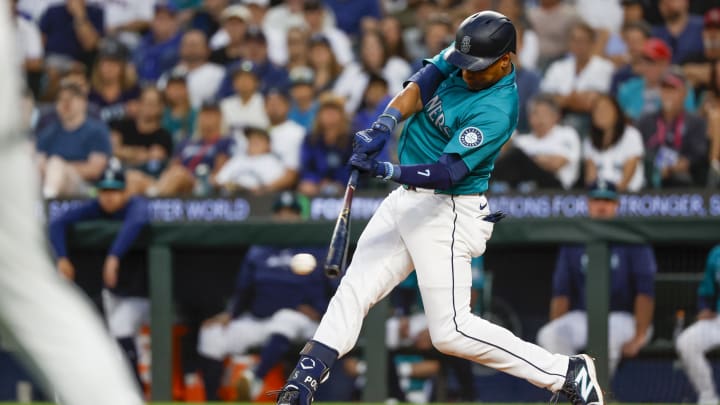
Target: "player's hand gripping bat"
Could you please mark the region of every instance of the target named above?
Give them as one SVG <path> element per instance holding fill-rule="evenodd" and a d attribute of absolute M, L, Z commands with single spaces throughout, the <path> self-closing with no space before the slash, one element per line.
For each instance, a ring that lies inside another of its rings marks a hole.
<path fill-rule="evenodd" d="M 325 273 L 327 277 L 334 278 L 343 274 L 346 267 L 347 253 L 349 246 L 350 220 L 351 209 L 354 192 L 357 186 L 359 171 L 355 169 L 351 171 L 344 196 L 344 203 L 336 222 L 330 243 L 327 257 L 325 263 Z"/>

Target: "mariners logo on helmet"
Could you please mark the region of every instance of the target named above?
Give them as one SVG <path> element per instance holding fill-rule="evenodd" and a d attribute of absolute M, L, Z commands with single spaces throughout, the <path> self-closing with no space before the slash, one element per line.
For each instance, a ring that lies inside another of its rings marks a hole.
<path fill-rule="evenodd" d="M 464 36 L 461 42 L 461 52 L 462 52 L 466 54 L 470 51 L 471 47 L 471 37 L 466 35 L 467 36 Z"/>
<path fill-rule="evenodd" d="M 473 127 L 467 127 L 460 135 L 459 140 L 462 145 L 467 148 L 471 148 L 476 147 L 482 144 L 483 140 L 483 133 L 480 129 Z"/>

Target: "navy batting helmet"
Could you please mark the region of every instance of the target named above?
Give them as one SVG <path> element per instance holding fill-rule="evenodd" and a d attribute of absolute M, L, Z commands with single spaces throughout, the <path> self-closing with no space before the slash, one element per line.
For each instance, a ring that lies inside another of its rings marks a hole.
<path fill-rule="evenodd" d="M 508 52 L 516 52 L 516 31 L 514 25 L 505 15 L 492 11 L 482 11 L 470 16 L 463 21 L 457 31 L 454 49 L 450 50 L 445 56 L 448 62 L 464 70 L 477 71 L 485 69 L 499 59 Z"/>

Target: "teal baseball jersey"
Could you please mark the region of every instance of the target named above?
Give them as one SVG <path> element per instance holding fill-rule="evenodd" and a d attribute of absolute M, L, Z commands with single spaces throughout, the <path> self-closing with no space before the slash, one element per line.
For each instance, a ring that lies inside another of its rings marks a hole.
<path fill-rule="evenodd" d="M 698 295 L 703 299 L 710 304 L 709 300 L 716 299 L 715 307 L 709 307 L 708 309 L 720 312 L 720 296 L 718 293 L 718 287 L 720 284 L 720 244 L 712 249 L 708 256 L 706 266 L 704 277 L 698 289 Z"/>
<path fill-rule="evenodd" d="M 454 73 L 440 84 L 433 97 L 425 105 L 422 110 L 414 114 L 407 120 L 399 142 L 398 152 L 401 165 L 430 164 L 437 162 L 440 156 L 445 153 L 454 153 L 460 156 L 469 169 L 468 175 L 451 189 L 437 191 L 449 194 L 467 194 L 482 193 L 486 191 L 495 160 L 504 144 L 509 140 L 517 125 L 518 113 L 518 97 L 514 67 L 512 72 L 487 89 L 477 91 L 469 89 L 460 74 Z"/>

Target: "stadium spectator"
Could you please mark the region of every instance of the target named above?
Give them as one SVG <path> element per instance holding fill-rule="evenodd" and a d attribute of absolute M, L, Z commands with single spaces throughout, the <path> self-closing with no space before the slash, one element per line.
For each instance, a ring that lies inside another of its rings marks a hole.
<path fill-rule="evenodd" d="M 149 32 L 144 36 L 133 54 L 133 62 L 136 67 L 140 81 L 144 83 L 154 83 L 165 72 L 170 70 L 178 61 L 180 44 L 182 37 L 178 15 L 178 9 L 170 2 L 155 4 L 155 12 Z"/>
<path fill-rule="evenodd" d="M 625 29 L 630 26 L 636 26 L 639 24 L 647 25 L 647 37 L 650 36 L 651 27 L 644 19 L 643 0 L 621 0 L 622 12 L 622 24 L 619 30 L 609 33 L 607 41 L 601 50 L 605 57 L 613 61 L 617 66 L 621 66 L 630 61 L 629 49 L 628 48 L 630 44 L 626 43 Z"/>
<path fill-rule="evenodd" d="M 265 109 L 263 95 L 259 92 L 260 82 L 258 75 L 257 68 L 253 62 L 249 61 L 244 61 L 232 69 L 232 80 L 234 91 L 234 95 L 223 99 L 220 104 L 223 116 L 225 132 L 234 135 L 242 134 L 242 129 L 247 126 L 251 126 L 261 128 L 267 128 L 269 123 Z"/>
<path fill-rule="evenodd" d="M 238 274 L 234 292 L 226 311 L 205 321 L 199 333 L 198 351 L 201 356 L 202 371 L 207 400 L 218 399 L 218 391 L 224 368 L 223 360 L 230 354 L 245 354 L 250 348 L 261 347 L 260 360 L 258 365 L 244 373 L 238 387 L 240 401 L 252 400 L 262 392 L 263 377 L 290 352 L 291 343 L 303 342 L 312 336 L 337 284 L 327 278 L 321 270 L 327 249 L 314 247 L 281 247 L 254 245 L 248 251 Z M 273 218 L 278 221 L 301 221 L 301 207 L 296 197 L 290 191 L 281 194 L 273 206 Z M 306 274 L 299 274 L 291 267 L 293 256 L 302 253 L 312 254 L 317 264 Z"/>
<path fill-rule="evenodd" d="M 242 0 L 252 9 L 257 9 L 256 14 L 263 14 L 262 23 L 262 29 L 267 35 L 270 43 L 269 52 L 270 59 L 277 64 L 284 65 L 288 59 L 287 50 L 282 41 L 287 37 L 287 33 L 290 28 L 297 27 L 305 27 L 305 23 L 303 13 L 303 0 L 285 0 L 269 9 L 270 0 Z"/>
<path fill-rule="evenodd" d="M 710 142 L 710 169 L 708 173 L 708 186 L 712 188 L 720 187 L 720 60 L 716 60 L 712 64 L 711 79 L 709 87 L 703 94 L 703 98 L 702 113 L 708 124 L 708 135 Z"/>
<path fill-rule="evenodd" d="M 305 67 L 295 67 L 290 73 L 290 80 L 291 86 L 290 90 L 291 100 L 291 105 L 288 117 L 305 128 L 306 132 L 311 132 L 314 121 L 319 105 L 314 95 L 314 84 L 315 82 L 313 70 Z"/>
<path fill-rule="evenodd" d="M 715 8 L 708 11 L 704 16 L 703 33 L 703 53 L 688 61 L 683 67 L 685 73 L 689 81 L 697 88 L 703 89 L 710 84 L 712 63 L 720 59 L 720 8 Z"/>
<path fill-rule="evenodd" d="M 271 191 L 269 186 L 282 178 L 284 174 L 283 162 L 278 155 L 272 152 L 271 147 L 270 136 L 264 128 L 246 127 L 243 131 L 246 141 L 245 153 L 237 153 L 221 168 L 216 177 L 216 182 L 225 192 L 248 191 L 255 195 L 263 195 Z"/>
<path fill-rule="evenodd" d="M 186 75 L 180 72 L 172 72 L 168 77 L 164 93 L 165 106 L 162 118 L 162 127 L 171 133 L 173 144 L 177 145 L 194 134 L 197 115 L 197 110 L 190 105 L 189 95 L 187 90 Z"/>
<path fill-rule="evenodd" d="M 374 74 L 370 74 L 363 95 L 362 101 L 352 120 L 352 132 L 354 133 L 371 127 L 377 118 L 382 114 L 392 98 L 388 89 L 387 81 L 381 76 Z M 395 145 L 394 139 L 390 139 L 376 158 L 383 161 L 391 161 L 390 151 Z"/>
<path fill-rule="evenodd" d="M 301 170 L 298 191 L 307 196 L 332 196 L 340 194 L 344 188 L 349 176 L 349 169 L 346 163 L 350 156 L 351 150 L 351 145 L 349 133 L 350 125 L 342 99 L 331 94 L 324 94 L 320 99 L 320 103 L 313 129 L 304 141 L 301 153 Z"/>
<path fill-rule="evenodd" d="M 205 101 L 214 99 L 225 74 L 225 70 L 223 67 L 208 61 L 210 51 L 208 47 L 207 38 L 203 32 L 199 30 L 191 30 L 183 34 L 180 47 L 180 61 L 173 69 L 173 71 L 185 73 L 190 102 L 193 107 L 197 108 Z M 165 74 L 159 82 L 164 83 L 167 79 L 168 74 Z"/>
<path fill-rule="evenodd" d="M 555 100 L 551 95 L 541 94 L 531 101 L 529 118 L 531 133 L 512 137 L 512 148 L 502 153 L 496 162 L 494 177 L 497 182 L 507 182 L 510 186 L 522 189 L 523 187 L 558 188 L 568 189 L 573 186 L 578 177 L 581 154 L 581 146 L 578 133 L 572 127 L 560 125 L 561 111 Z"/>
<path fill-rule="evenodd" d="M 322 1 L 318 0 L 304 0 L 303 5 L 303 14 L 305 23 L 309 30 L 310 36 L 318 35 L 322 35 L 327 39 L 336 58 L 339 64 L 346 65 L 354 59 L 352 51 L 352 45 L 347 35 L 334 25 L 325 24 L 325 11 Z"/>
<path fill-rule="evenodd" d="M 609 371 L 613 373 L 622 357 L 635 357 L 641 348 L 649 342 L 652 334 L 652 322 L 655 302 L 654 295 L 654 282 L 657 266 L 652 247 L 648 245 L 611 244 L 610 249 L 611 265 L 609 332 Z M 586 275 L 588 262 L 585 247 L 581 245 L 564 245 L 560 247 L 553 277 L 552 298 L 550 305 L 550 321 L 539 330 L 537 340 L 539 345 L 556 353 L 573 355 L 586 346 L 588 341 L 586 303 Z M 588 196 L 588 215 L 594 219 L 608 219 L 617 216 L 618 197 L 614 184 L 600 181 L 591 186 Z"/>
<path fill-rule="evenodd" d="M 365 31 L 360 40 L 360 64 L 352 63 L 347 65 L 333 87 L 333 92 L 346 98 L 346 109 L 349 114 L 354 114 L 360 105 L 371 74 L 380 75 L 386 80 L 391 94 L 396 94 L 402 90 L 404 81 L 412 74 L 409 64 L 403 59 L 389 55 L 385 46 L 385 41 L 380 31 Z"/>
<path fill-rule="evenodd" d="M 361 24 L 364 19 L 380 19 L 382 16 L 382 10 L 380 6 L 380 0 L 372 0 L 356 2 L 350 2 L 343 0 L 324 0 L 324 4 L 334 13 L 337 27 L 349 36 L 353 38 L 358 38 L 361 33 Z"/>
<path fill-rule="evenodd" d="M 658 112 L 642 116 L 638 122 L 638 128 L 642 133 L 646 148 L 647 183 L 653 187 L 673 187 L 704 186 L 708 167 L 708 143 L 706 122 L 700 117 L 688 111 L 683 104 L 688 92 L 687 84 L 681 70 L 676 68 L 668 71 L 662 78 L 660 91 L 661 107 Z"/>
<path fill-rule="evenodd" d="M 613 59 L 617 67 L 611 79 L 610 93 L 616 98 L 620 86 L 629 80 L 638 77 L 640 73 L 643 60 L 643 50 L 650 36 L 651 27 L 643 21 L 638 22 L 632 22 L 623 26 L 622 31 L 622 38 L 624 51 L 615 55 Z"/>
<path fill-rule="evenodd" d="M 518 49 L 517 54 L 520 64 L 526 68 L 534 70 L 537 69 L 537 64 L 540 50 L 540 46 L 538 36 L 532 28 L 528 26 L 527 19 L 525 13 L 525 6 L 523 0 L 506 0 L 497 2 L 497 11 L 507 16 L 514 24 L 518 32 L 518 42 L 523 42 L 523 47 Z M 435 51 L 427 54 L 430 55 L 436 55 Z"/>
<path fill-rule="evenodd" d="M 45 45 L 46 63 L 48 68 L 61 70 L 69 62 L 74 61 L 82 63 L 89 67 L 92 61 L 92 53 L 97 47 L 98 43 L 104 32 L 104 22 L 105 18 L 103 9 L 93 4 L 87 4 L 85 0 L 68 0 L 63 4 L 53 5 L 46 9 L 39 23 Z"/>
<path fill-rule="evenodd" d="M 217 49 L 213 50 L 209 57 L 209 61 L 216 64 L 225 66 L 238 61 L 245 56 L 245 39 L 250 13 L 248 9 L 241 5 L 233 5 L 228 7 L 222 12 L 221 17 L 222 29 L 227 37 L 227 44 Z"/>
<path fill-rule="evenodd" d="M 532 28 L 538 37 L 540 47 L 538 61 L 538 66 L 542 69 L 548 66 L 549 64 L 565 55 L 568 50 L 568 35 L 573 25 L 577 20 L 577 12 L 573 6 L 561 0 L 540 0 L 538 6 L 528 9 L 527 16 Z"/>
<path fill-rule="evenodd" d="M 297 67 L 305 67 L 309 66 L 309 39 L 307 30 L 303 27 L 292 27 L 287 32 L 287 44 L 288 58 L 286 63 L 284 66 L 288 72 Z"/>
<path fill-rule="evenodd" d="M 130 49 L 137 47 L 141 39 L 141 34 L 149 29 L 154 13 L 153 7 L 155 2 L 143 0 L 126 0 L 124 1 L 110 1 L 102 2 L 102 6 L 104 10 L 105 20 L 106 35 L 117 39 Z"/>
<path fill-rule="evenodd" d="M 314 74 L 314 90 L 316 95 L 333 89 L 344 70 L 343 65 L 338 62 L 336 56 L 333 52 L 331 45 L 328 39 L 322 35 L 315 35 L 310 38 L 309 51 L 309 62 Z"/>
<path fill-rule="evenodd" d="M 48 124 L 38 133 L 36 145 L 40 169 L 43 179 L 43 195 L 48 198 L 88 196 L 91 184 L 100 177 L 112 153 L 108 127 L 101 121 L 87 116 L 87 91 L 74 82 L 61 83 L 61 87 L 56 104 L 57 119 Z"/>
<path fill-rule="evenodd" d="M 577 12 L 581 20 L 585 22 L 596 31 L 596 40 L 594 46 L 594 52 L 601 55 L 603 54 L 609 39 L 611 35 L 619 33 L 622 26 L 624 17 L 622 5 L 616 0 L 577 0 L 575 4 Z"/>
<path fill-rule="evenodd" d="M 390 15 L 383 17 L 379 24 L 379 28 L 383 34 L 387 49 L 388 55 L 401 58 L 405 60 L 409 60 L 403 36 L 402 26 L 399 20 L 395 16 Z"/>
<path fill-rule="evenodd" d="M 454 39 L 454 29 L 451 21 L 448 15 L 441 13 L 431 17 L 423 29 L 422 34 L 422 46 L 420 56 L 413 61 L 412 70 L 417 72 L 423 65 L 424 59 L 431 55 L 435 55 L 447 47 Z"/>
<path fill-rule="evenodd" d="M 524 65 L 519 55 L 522 55 L 525 48 L 525 42 L 526 36 L 523 31 L 526 29 L 522 23 L 516 23 L 515 25 L 517 32 L 517 54 L 512 54 L 513 62 L 515 67 L 516 81 L 518 89 L 519 108 L 518 113 L 518 123 L 516 129 L 517 133 L 526 133 L 530 131 L 528 115 L 528 108 L 531 100 L 539 93 L 542 77 L 537 71 Z"/>
<path fill-rule="evenodd" d="M 245 61 L 253 62 L 256 71 L 260 81 L 260 91 L 264 94 L 270 87 L 277 86 L 284 86 L 287 82 L 287 71 L 282 67 L 274 64 L 268 57 L 268 45 L 266 37 L 262 30 L 256 27 L 250 27 L 246 33 L 245 50 L 246 54 L 244 59 L 228 66 L 227 71 L 225 75 L 218 91 L 218 97 L 222 98 L 233 94 L 232 73 L 241 64 Z"/>
<path fill-rule="evenodd" d="M 623 192 L 627 191 L 636 192 L 642 188 L 645 180 L 644 171 L 644 148 L 642 136 L 637 129 L 627 124 L 626 119 L 621 108 L 615 99 L 607 95 L 601 95 L 595 102 L 591 115 L 591 126 L 589 137 L 585 137 L 583 144 L 583 154 L 585 161 L 585 184 L 589 185 L 601 181 L 615 184 L 618 191 Z"/>
<path fill-rule="evenodd" d="M 204 102 L 198 115 L 197 122 L 197 137 L 187 139 L 177 147 L 175 156 L 157 181 L 148 176 L 138 176 L 139 182 L 133 188 L 145 193 L 150 196 L 170 196 L 193 193 L 197 195 L 206 195 L 211 193 L 215 184 L 214 180 L 216 175 L 225 163 L 234 153 L 234 142 L 233 138 L 222 135 L 222 115 L 219 105 L 214 102 Z"/>
<path fill-rule="evenodd" d="M 35 95 L 39 94 L 40 79 L 42 74 L 44 62 L 43 58 L 44 52 L 42 37 L 38 27 L 35 22 L 19 14 L 17 5 L 18 1 L 14 0 L 10 2 L 13 20 L 15 27 L 14 31 L 16 44 L 16 48 L 13 56 L 17 65 L 21 67 L 25 74 L 25 79 Z"/>
<path fill-rule="evenodd" d="M 702 17 L 689 14 L 689 4 L 688 0 L 659 0 L 659 10 L 661 15 L 664 20 L 664 24 L 653 27 L 652 35 L 662 40 L 669 45 L 672 50 L 672 63 L 680 66 L 703 52 L 703 21 Z"/>
<path fill-rule="evenodd" d="M 671 52 L 669 47 L 659 39 L 652 38 L 646 41 L 642 53 L 641 64 L 639 68 L 640 76 L 627 81 L 618 88 L 618 100 L 626 115 L 633 120 L 637 121 L 643 114 L 652 114 L 659 111 L 661 103 L 660 91 L 662 78 L 670 66 Z M 696 107 L 693 92 L 690 88 L 684 101 L 686 110 L 694 111 Z"/>
<path fill-rule="evenodd" d="M 288 118 L 290 106 L 290 97 L 286 89 L 276 88 L 269 91 L 265 99 L 265 107 L 270 123 L 269 131 L 272 149 L 273 153 L 280 157 L 284 170 L 283 177 L 268 185 L 269 191 L 277 191 L 294 188 L 299 177 L 301 148 L 307 131 L 304 127 Z"/>
<path fill-rule="evenodd" d="M 140 90 L 136 83 L 137 77 L 134 68 L 128 63 L 129 53 L 123 44 L 113 39 L 108 38 L 101 41 L 96 62 L 91 73 L 91 88 L 88 99 L 100 108 L 100 118 L 107 123 L 125 118 L 126 115 L 135 115 L 137 108 L 137 100 L 140 94 Z"/>
<path fill-rule="evenodd" d="M 133 119 L 126 119 L 116 122 L 111 128 L 111 137 L 114 155 L 122 162 L 124 167 L 138 170 L 154 178 L 158 178 L 172 155 L 173 149 L 172 137 L 168 131 L 161 127 L 163 108 L 162 93 L 154 87 L 145 87 L 142 92 L 139 103 L 137 116 Z M 128 175 L 129 184 L 134 185 L 131 181 L 131 174 L 129 170 Z M 137 194 L 140 190 L 130 189 L 131 194 Z"/>
<path fill-rule="evenodd" d="M 132 197 L 125 189 L 125 180 L 121 169 L 115 168 L 108 168 L 97 183 L 98 197 L 75 206 L 51 222 L 49 228 L 50 240 L 56 256 L 58 272 L 67 279 L 74 280 L 75 270 L 67 249 L 66 233 L 73 224 L 81 221 L 102 219 L 122 221 L 122 226 L 106 255 L 102 270 L 103 290 L 102 294 L 104 312 L 110 334 L 116 339 L 130 364 L 140 384 L 137 365 L 138 355 L 135 338 L 141 326 L 149 320 L 150 303 L 148 299 L 147 270 L 143 260 L 134 260 L 126 254 L 149 220 L 148 203 L 145 198 L 138 196 Z"/>
<path fill-rule="evenodd" d="M 698 308 L 697 321 L 682 332 L 678 337 L 675 344 L 676 349 L 685 371 L 695 391 L 698 395 L 697 404 L 720 404 L 711 364 L 705 356 L 706 353 L 720 346 L 720 318 L 716 315 L 720 308 L 720 303 L 718 299 L 718 269 L 720 269 L 720 246 L 715 246 L 708 255 L 706 263 L 704 276 L 698 288 Z"/>
<path fill-rule="evenodd" d="M 588 114 L 597 95 L 607 93 L 610 88 L 610 83 L 614 68 L 611 62 L 592 53 L 592 48 L 596 38 L 596 33 L 591 27 L 584 23 L 577 23 L 571 28 L 569 38 L 569 47 L 570 55 L 551 64 L 546 73 L 541 83 L 541 91 L 555 95 L 557 102 L 568 113 L 564 119 L 577 129 L 582 130 L 587 128 Z"/>
<path fill-rule="evenodd" d="M 222 18 L 222 13 L 227 7 L 229 3 L 229 0 L 204 0 L 199 8 L 196 8 L 189 23 L 189 27 L 194 30 L 201 30 L 209 41 L 217 33 L 221 26 Z"/>

